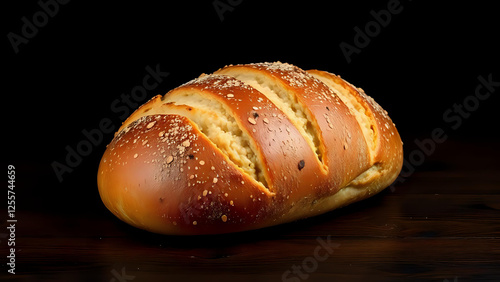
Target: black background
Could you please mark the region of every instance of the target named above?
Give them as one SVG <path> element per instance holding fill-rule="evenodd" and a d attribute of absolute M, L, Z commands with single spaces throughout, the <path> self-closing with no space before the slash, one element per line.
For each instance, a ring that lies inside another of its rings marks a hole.
<path fill-rule="evenodd" d="M 98 163 L 113 134 L 103 134 L 104 140 L 92 148 L 92 152 L 59 181 L 51 166 L 55 162 L 65 163 L 66 145 L 75 148 L 85 137 L 81 131 L 96 129 L 103 118 L 110 118 L 117 129 L 121 122 L 119 114 L 111 110 L 111 105 L 122 93 L 129 94 L 133 87 L 142 84 L 146 65 L 170 73 L 157 88 L 148 92 L 148 98 L 167 91 L 203 73 L 210 73 L 227 64 L 278 61 L 292 63 L 304 69 L 316 68 L 336 73 L 355 85 L 362 88 L 388 111 L 405 143 L 405 153 L 415 148 L 414 140 L 429 138 L 432 130 L 441 126 L 450 139 L 471 142 L 479 141 L 498 142 L 498 89 L 454 130 L 443 118 L 444 112 L 474 93 L 478 75 L 485 77 L 491 74 L 494 81 L 500 81 L 498 10 L 495 6 L 478 1 L 471 2 L 401 1 L 402 11 L 391 17 L 391 21 L 348 63 L 339 46 L 342 41 L 354 45 L 354 27 L 364 28 L 373 18 L 369 11 L 387 9 L 387 1 L 299 1 L 253 1 L 245 0 L 224 13 L 222 22 L 211 1 L 162 1 L 154 2 L 138 1 L 109 3 L 84 1 L 72 1 L 59 7 L 59 12 L 15 53 L 7 35 L 11 32 L 21 35 L 22 17 L 32 19 L 34 13 L 41 10 L 36 1 L 5 2 L 2 14 L 3 24 L 3 124 L 4 139 L 2 163 L 16 166 L 18 210 L 35 210 L 82 214 L 108 214 L 99 198 L 96 182 Z M 437 147 L 438 152 L 446 142 Z"/>

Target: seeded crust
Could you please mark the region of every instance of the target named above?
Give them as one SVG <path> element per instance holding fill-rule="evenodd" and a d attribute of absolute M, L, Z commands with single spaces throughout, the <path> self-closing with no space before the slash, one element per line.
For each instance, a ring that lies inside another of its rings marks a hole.
<path fill-rule="evenodd" d="M 262 228 L 320 214 L 376 194 L 392 183 L 402 167 L 402 143 L 395 126 L 382 108 L 362 91 L 333 74 L 316 70 L 304 71 L 292 65 L 278 62 L 227 66 L 210 75 L 203 75 L 161 96 L 156 96 L 136 110 L 122 125 L 107 148 L 101 161 L 98 174 L 98 185 L 101 198 L 108 209 L 122 220 L 134 226 L 157 233 L 184 235 L 227 233 Z"/>

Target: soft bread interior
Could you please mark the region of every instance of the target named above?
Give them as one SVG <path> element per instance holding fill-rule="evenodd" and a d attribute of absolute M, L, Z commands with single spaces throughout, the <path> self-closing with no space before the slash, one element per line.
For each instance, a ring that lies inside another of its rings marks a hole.
<path fill-rule="evenodd" d="M 165 96 L 163 110 L 167 114 L 175 112 L 181 114 L 191 119 L 208 138 L 235 164 L 245 173 L 262 184 L 267 187 L 267 182 L 265 177 L 262 163 L 258 157 L 256 146 L 247 133 L 242 130 L 240 126 L 230 112 L 222 103 L 204 96 L 200 93 L 189 91 L 184 91 L 179 94 L 169 95 Z M 179 105 L 188 107 L 180 107 L 183 111 L 178 111 Z"/>
<path fill-rule="evenodd" d="M 218 72 L 235 78 L 249 85 L 263 94 L 277 107 L 284 113 L 295 126 L 308 143 L 311 148 L 316 154 L 319 161 L 323 162 L 323 153 L 319 134 L 316 129 L 318 126 L 314 124 L 314 120 L 306 107 L 299 102 L 295 94 L 293 91 L 289 91 L 278 82 L 263 74 L 252 72 L 243 72 L 229 68 L 230 69 L 223 69 Z"/>

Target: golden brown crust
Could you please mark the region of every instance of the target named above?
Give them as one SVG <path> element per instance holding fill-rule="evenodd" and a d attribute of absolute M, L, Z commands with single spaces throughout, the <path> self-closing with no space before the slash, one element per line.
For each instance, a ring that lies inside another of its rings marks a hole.
<path fill-rule="evenodd" d="M 148 231 L 166 234 L 208 234 L 233 232 L 261 228 L 315 215 L 372 195 L 390 184 L 400 171 L 402 160 L 401 141 L 393 124 L 381 108 L 366 95 L 334 75 L 317 71 L 306 72 L 292 65 L 277 63 L 228 66 L 211 75 L 206 75 L 182 85 L 163 96 L 157 96 L 143 105 L 124 122 L 104 154 L 98 171 L 98 185 L 101 198 L 108 209 L 125 222 Z M 329 84 L 321 81 L 328 80 L 345 88 L 361 102 L 373 117 L 376 136 L 376 150 L 368 146 L 363 131 L 351 110 L 343 103 Z M 253 175 L 225 151 L 225 144 L 210 138 L 208 119 L 226 119 L 232 122 L 224 129 L 236 142 L 227 147 L 243 150 L 242 157 L 251 158 Z M 240 74 L 258 78 L 291 97 L 297 116 L 281 106 L 275 105 L 272 99 L 238 78 Z M 214 111 L 201 107 L 202 103 L 213 105 Z M 184 97 L 196 97 L 196 103 Z"/>

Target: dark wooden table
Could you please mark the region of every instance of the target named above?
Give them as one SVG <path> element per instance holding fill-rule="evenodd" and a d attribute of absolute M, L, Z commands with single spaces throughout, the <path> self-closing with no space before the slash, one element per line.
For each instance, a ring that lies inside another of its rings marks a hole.
<path fill-rule="evenodd" d="M 119 221 L 106 210 L 95 195 L 98 207 L 85 209 L 83 204 L 76 205 L 74 210 L 48 209 L 41 211 L 28 208 L 17 211 L 16 246 L 16 275 L 8 275 L 5 262 L 7 253 L 5 232 L 7 224 L 3 219 L 1 230 L 2 281 L 239 281 L 500 281 L 500 167 L 496 159 L 500 156 L 497 142 L 470 142 L 449 140 L 439 146 L 406 181 L 367 200 L 317 217 L 271 228 L 236 234 L 217 236 L 176 237 L 151 234 L 131 227 Z M 49 193 L 50 187 L 38 186 Z M 92 191 L 98 192 L 96 187 L 87 187 Z"/>

